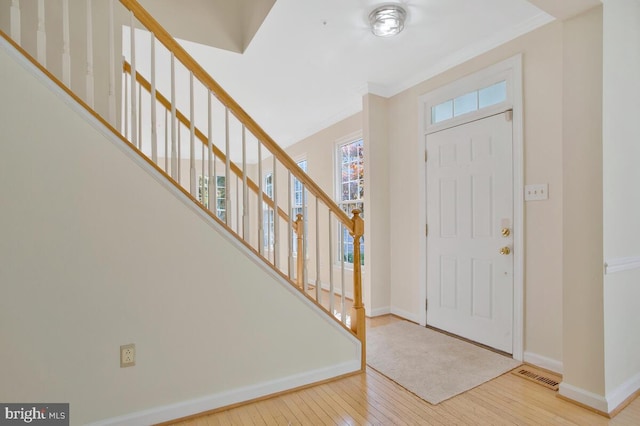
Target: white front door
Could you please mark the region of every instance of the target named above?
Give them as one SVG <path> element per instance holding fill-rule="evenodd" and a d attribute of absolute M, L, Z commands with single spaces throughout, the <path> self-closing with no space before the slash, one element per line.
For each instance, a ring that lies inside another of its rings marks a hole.
<path fill-rule="evenodd" d="M 427 135 L 426 192 L 428 233 L 427 238 L 427 324 L 509 353 L 513 350 L 513 190 L 512 139 L 511 111 Z"/>

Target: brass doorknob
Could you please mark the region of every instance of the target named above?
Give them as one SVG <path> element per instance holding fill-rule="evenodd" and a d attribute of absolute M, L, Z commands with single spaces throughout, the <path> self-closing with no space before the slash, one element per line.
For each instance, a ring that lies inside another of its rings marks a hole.
<path fill-rule="evenodd" d="M 510 229 L 508 228 L 503 228 L 502 227 L 501 234 L 504 237 L 508 237 L 510 234 Z"/>
<path fill-rule="evenodd" d="M 510 248 L 507 246 L 503 247 L 502 247 L 499 252 L 502 255 L 509 255 L 511 252 Z"/>

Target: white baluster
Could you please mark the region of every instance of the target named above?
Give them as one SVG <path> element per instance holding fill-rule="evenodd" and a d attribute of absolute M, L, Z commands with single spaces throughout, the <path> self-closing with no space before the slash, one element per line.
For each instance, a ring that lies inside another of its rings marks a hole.
<path fill-rule="evenodd" d="M 150 93 L 151 111 L 151 125 L 152 161 L 157 164 L 158 160 L 157 133 L 157 113 L 156 109 L 157 105 L 156 92 L 156 75 L 155 52 L 155 36 L 151 33 L 151 61 L 150 80 L 151 89 Z"/>
<path fill-rule="evenodd" d="M 182 132 L 181 127 L 182 123 L 178 121 L 177 124 L 178 128 L 177 149 L 177 170 L 178 180 L 177 178 L 178 183 L 181 183 L 181 177 L 182 179 L 181 170 L 181 142 L 182 136 L 181 138 Z"/>
<path fill-rule="evenodd" d="M 273 155 L 272 187 L 273 199 L 274 204 L 273 215 L 273 250 L 274 254 L 273 258 L 274 266 L 278 269 L 278 259 L 279 255 L 278 251 L 279 247 L 278 240 L 279 242 L 279 223 L 277 195 L 277 160 L 275 155 Z"/>
<path fill-rule="evenodd" d="M 138 85 L 138 99 L 137 103 L 138 109 L 138 122 L 137 127 L 138 131 L 137 144 L 138 149 L 142 150 L 142 143 L 143 139 L 142 135 L 143 131 L 142 121 L 142 114 L 143 110 L 142 101 L 142 85 Z"/>
<path fill-rule="evenodd" d="M 164 146 L 164 168 L 165 172 L 169 174 L 169 147 L 168 143 L 169 139 L 169 133 L 168 129 L 169 125 L 169 110 L 165 108 L 164 110 L 165 112 L 165 123 Z"/>
<path fill-rule="evenodd" d="M 243 193 L 243 240 L 249 238 L 249 218 L 248 195 L 248 191 L 247 176 L 246 172 L 247 168 L 246 155 L 246 129 L 243 124 L 242 133 L 242 171 Z"/>
<path fill-rule="evenodd" d="M 37 58 L 40 63 L 46 68 L 46 41 L 45 18 L 45 4 L 44 0 L 38 0 L 38 14 L 37 37 Z"/>
<path fill-rule="evenodd" d="M 194 94 L 194 77 L 193 72 L 190 72 L 190 192 L 192 196 L 196 196 L 196 176 L 195 153 L 195 117 Z"/>
<path fill-rule="evenodd" d="M 69 20 L 69 0 L 63 0 L 62 5 L 62 14 L 63 36 L 62 61 L 62 78 L 63 82 L 67 87 L 71 87 L 71 76 L 70 78 L 71 70 L 70 45 Z"/>
<path fill-rule="evenodd" d="M 327 262 L 329 266 L 329 310 L 332 316 L 334 315 L 335 307 L 335 300 L 334 302 L 335 294 L 334 284 L 333 257 L 333 249 L 332 218 L 332 214 L 331 209 L 328 209 L 328 225 L 329 247 L 329 261 Z"/>
<path fill-rule="evenodd" d="M 92 108 L 94 108 L 94 74 L 93 51 L 93 29 L 92 6 L 92 0 L 86 0 L 86 16 L 87 24 L 86 22 L 87 52 L 86 75 L 86 100 L 88 105 Z M 132 51 L 132 73 L 133 77 L 132 84 L 135 84 L 135 68 L 133 60 L 133 49 Z M 132 30 L 132 41 L 133 39 L 133 28 Z M 132 100 L 133 98 L 133 92 L 132 93 Z"/>
<path fill-rule="evenodd" d="M 264 199 L 263 186 L 262 163 L 262 155 L 261 153 L 262 149 L 261 147 L 262 143 L 258 139 L 258 187 L 259 185 L 258 197 L 258 250 L 260 254 L 263 254 L 264 248 Z"/>
<path fill-rule="evenodd" d="M 229 112 L 228 108 L 225 108 L 225 125 L 226 129 L 225 144 L 225 199 L 226 214 L 225 216 L 227 225 L 230 226 L 231 211 L 230 210 L 231 205 L 230 198 L 231 194 L 230 190 L 230 140 L 229 117 Z"/>
<path fill-rule="evenodd" d="M 292 184 L 292 180 L 291 171 L 288 171 L 288 181 L 288 213 L 289 211 L 288 218 L 289 218 L 288 223 L 288 273 L 289 279 L 293 279 L 294 275 L 293 270 L 294 265 L 293 256 L 293 237 L 294 239 L 293 230 L 293 203 Z"/>
<path fill-rule="evenodd" d="M 320 228 L 319 223 L 320 219 L 319 212 L 319 200 L 317 196 L 316 198 L 315 206 L 316 212 L 315 216 L 316 228 L 315 238 L 316 246 L 316 290 L 316 301 L 321 304 L 322 297 L 321 296 L 321 289 L 320 266 Z"/>
<path fill-rule="evenodd" d="M 211 99 L 212 95 L 210 91 L 207 92 L 208 108 L 207 118 L 208 116 L 208 172 L 209 176 L 208 191 L 209 209 L 216 213 L 216 212 L 217 180 L 214 174 L 213 168 L 215 159 L 213 155 L 213 131 L 212 108 L 212 104 Z"/>
<path fill-rule="evenodd" d="M 217 198 L 217 178 L 218 174 L 217 169 L 217 160 L 215 154 L 213 157 L 213 165 L 214 187 L 214 204 L 213 211 L 217 218 L 218 217 Z M 212 127 L 210 127 L 210 144 L 213 145 L 212 131 Z"/>
<path fill-rule="evenodd" d="M 116 124 L 116 97 L 115 93 L 116 87 L 116 81 L 115 77 L 116 73 L 115 54 L 114 8 L 113 0 L 109 0 L 108 36 L 109 50 L 109 88 L 108 94 L 109 116 L 109 121 L 114 127 Z"/>
<path fill-rule="evenodd" d="M 304 221 L 303 222 L 303 229 L 304 227 L 303 236 L 304 236 L 303 243 L 303 254 L 302 252 L 304 269 L 303 278 L 304 288 L 305 294 L 308 290 L 308 264 L 306 256 L 308 252 L 308 228 L 307 230 L 308 218 L 307 193 L 306 184 L 302 184 L 302 198 L 303 206 L 302 208 Z"/>
<path fill-rule="evenodd" d="M 131 142 L 134 146 L 138 146 L 137 139 L 138 134 L 137 129 L 137 118 L 136 89 L 137 80 L 135 53 L 135 25 L 134 20 L 135 18 L 133 12 L 130 12 L 130 34 L 131 76 Z M 88 79 L 87 84 L 88 86 Z"/>
<path fill-rule="evenodd" d="M 19 0 L 12 0 L 10 10 L 10 29 L 11 37 L 19 46 L 21 42 L 21 19 L 20 4 Z"/>
<path fill-rule="evenodd" d="M 201 175 L 200 181 L 201 185 L 200 189 L 201 199 L 204 205 L 205 189 L 205 176 L 206 178 L 205 169 L 205 164 L 206 160 L 205 153 L 205 145 L 203 142 L 201 145 L 201 172 L 200 177 Z"/>
<path fill-rule="evenodd" d="M 174 180 L 178 181 L 178 173 L 177 150 L 177 138 L 178 136 L 177 131 L 176 108 L 176 95 L 175 72 L 175 56 L 173 52 L 171 54 L 171 175 Z"/>
<path fill-rule="evenodd" d="M 124 124 L 123 128 L 124 130 L 123 134 L 128 141 L 129 137 L 129 92 L 129 88 L 128 88 L 130 76 L 125 73 L 123 77 L 124 83 Z"/>
<path fill-rule="evenodd" d="M 236 186 L 236 232 L 239 236 L 240 234 L 241 219 L 240 210 L 240 189 L 239 178 L 234 173 L 234 179 Z"/>

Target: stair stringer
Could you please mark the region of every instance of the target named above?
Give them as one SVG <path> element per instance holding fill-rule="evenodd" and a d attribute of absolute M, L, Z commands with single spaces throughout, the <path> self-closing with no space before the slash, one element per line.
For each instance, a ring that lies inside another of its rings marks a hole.
<path fill-rule="evenodd" d="M 0 84 L 5 101 L 0 116 L 0 197 L 4 206 L 0 211 L 0 280 L 3 296 L 0 300 L 0 341 L 11 342 L 12 351 L 0 351 L 0 400 L 7 402 L 42 401 L 71 402 L 71 423 L 146 424 L 173 419 L 286 390 L 360 370 L 361 344 L 357 339 L 243 245 L 81 105 L 4 40 L 0 38 Z M 135 342 L 138 356 L 135 368 L 119 369 L 118 346 Z"/>

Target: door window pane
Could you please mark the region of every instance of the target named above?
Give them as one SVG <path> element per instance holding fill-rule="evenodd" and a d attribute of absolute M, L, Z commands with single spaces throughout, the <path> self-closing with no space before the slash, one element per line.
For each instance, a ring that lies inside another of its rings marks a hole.
<path fill-rule="evenodd" d="M 479 107 L 482 108 L 497 104 L 506 100 L 506 81 L 502 81 L 500 82 L 485 88 L 479 90 Z"/>
<path fill-rule="evenodd" d="M 478 110 L 478 95 L 477 90 L 463 95 L 458 97 L 454 99 L 454 116 L 458 116 L 474 111 Z"/>
<path fill-rule="evenodd" d="M 434 124 L 446 120 L 453 118 L 453 100 L 449 100 L 433 107 L 432 108 L 432 123 Z"/>

